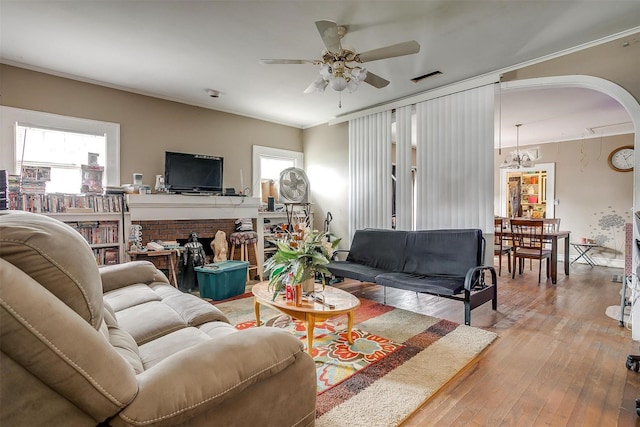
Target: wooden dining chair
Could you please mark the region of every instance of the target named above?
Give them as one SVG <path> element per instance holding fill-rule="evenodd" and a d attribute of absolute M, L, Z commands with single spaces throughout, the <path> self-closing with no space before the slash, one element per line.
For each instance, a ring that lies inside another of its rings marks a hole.
<path fill-rule="evenodd" d="M 505 253 L 508 258 L 508 264 L 507 264 L 509 273 L 511 273 L 511 246 L 504 244 L 504 240 L 502 232 L 504 227 L 504 218 L 495 217 L 494 238 L 494 256 L 498 256 L 498 275 L 501 275 L 502 257 Z"/>
<path fill-rule="evenodd" d="M 555 232 L 559 231 L 560 223 L 561 219 L 559 218 L 546 218 L 544 219 L 543 220 L 546 233 L 547 232 Z"/>
<path fill-rule="evenodd" d="M 544 232 L 555 232 L 559 231 L 560 227 L 560 223 L 561 219 L 559 218 L 543 218 L 544 226 Z M 545 245 L 545 248 L 551 250 L 552 239 L 546 237 L 543 241 Z M 530 260 L 530 270 L 532 270 L 532 260 Z"/>
<path fill-rule="evenodd" d="M 544 228 L 545 232 L 556 232 L 560 230 L 560 224 L 561 218 L 543 218 L 544 224 Z M 551 250 L 552 241 L 550 238 L 546 238 L 542 241 L 544 241 L 546 249 Z"/>
<path fill-rule="evenodd" d="M 525 259 L 535 259 L 539 260 L 539 271 L 538 284 L 541 280 L 541 275 L 542 261 L 546 259 L 546 270 L 547 278 L 550 278 L 551 256 L 551 250 L 546 248 L 544 244 L 544 220 L 523 220 L 511 219 L 512 244 L 513 258 L 512 278 L 515 278 L 516 265 L 518 265 L 519 275 L 523 273 Z"/>

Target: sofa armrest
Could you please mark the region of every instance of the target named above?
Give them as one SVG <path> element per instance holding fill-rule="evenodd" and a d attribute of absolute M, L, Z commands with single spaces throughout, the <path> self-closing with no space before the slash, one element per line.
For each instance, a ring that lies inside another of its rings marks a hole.
<path fill-rule="evenodd" d="M 157 423 L 169 425 L 188 425 L 192 419 L 212 410 L 217 406 L 235 398 L 252 385 L 276 376 L 300 359 L 307 359 L 309 379 L 291 378 L 290 388 L 284 387 L 272 393 L 310 393 L 315 403 L 315 372 L 313 360 L 304 352 L 302 342 L 287 332 L 274 328 L 256 328 L 237 332 L 220 339 L 210 340 L 176 353 L 144 372 L 138 375 L 139 392 L 135 398 L 118 416 L 120 422 L 142 425 Z M 306 383 L 313 376 L 311 390 L 299 390 L 299 382 Z"/>
<path fill-rule="evenodd" d="M 497 275 L 494 266 L 478 266 L 469 269 L 466 274 L 465 279 L 464 287 L 466 291 L 471 291 L 478 290 L 488 287 L 486 286 L 495 286 L 497 283 Z M 491 278 L 491 284 L 489 285 L 485 282 L 485 272 L 489 271 Z"/>
<path fill-rule="evenodd" d="M 169 283 L 168 278 L 149 261 L 134 261 L 128 263 L 104 266 L 99 269 L 103 288 L 103 293 L 134 284 L 140 283 L 149 284 L 156 282 Z"/>
<path fill-rule="evenodd" d="M 335 249 L 332 254 L 330 259 L 333 260 L 338 260 L 338 255 L 341 254 L 349 254 L 350 250 L 346 249 Z"/>

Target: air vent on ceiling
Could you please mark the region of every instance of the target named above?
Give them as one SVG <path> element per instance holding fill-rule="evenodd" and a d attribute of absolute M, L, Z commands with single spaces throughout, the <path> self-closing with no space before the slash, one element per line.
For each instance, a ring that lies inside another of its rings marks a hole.
<path fill-rule="evenodd" d="M 606 135 L 625 134 L 634 132 L 634 128 L 633 124 L 630 120 L 629 122 L 618 123 L 592 127 L 585 128 L 587 132 L 592 135 Z"/>
<path fill-rule="evenodd" d="M 442 72 L 438 71 L 434 71 L 429 73 L 428 73 L 411 79 L 412 82 L 417 83 L 427 78 L 442 74 Z"/>

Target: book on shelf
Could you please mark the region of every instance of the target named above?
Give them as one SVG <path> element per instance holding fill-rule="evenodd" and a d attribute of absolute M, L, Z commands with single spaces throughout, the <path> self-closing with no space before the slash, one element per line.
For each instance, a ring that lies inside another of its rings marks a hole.
<path fill-rule="evenodd" d="M 102 194 L 103 192 L 102 182 L 104 167 L 96 165 L 85 165 L 81 165 L 82 175 L 82 179 L 81 192 L 88 194 Z"/>
<path fill-rule="evenodd" d="M 8 178 L 7 170 L 0 170 L 0 210 L 7 210 L 9 206 Z"/>
<path fill-rule="evenodd" d="M 104 260 L 103 265 L 111 265 L 118 264 L 119 258 L 119 253 L 117 249 L 113 248 L 105 248 L 104 253 Z"/>
<path fill-rule="evenodd" d="M 79 228 L 96 228 L 100 226 L 100 223 L 97 221 L 78 221 L 74 223 L 78 225 L 76 226 Z"/>
<path fill-rule="evenodd" d="M 110 213 L 127 211 L 122 195 L 80 194 L 73 194 L 51 193 L 46 194 L 10 193 L 9 197 L 10 201 L 11 209 L 22 210 L 39 213 Z"/>
<path fill-rule="evenodd" d="M 65 210 L 66 213 L 77 213 L 75 214 L 84 213 L 92 213 L 95 211 L 91 208 L 81 208 L 71 207 L 67 207 Z"/>
<path fill-rule="evenodd" d="M 106 186 L 105 190 L 105 194 L 117 194 L 121 195 L 125 194 L 125 190 L 124 187 L 120 186 Z"/>
<path fill-rule="evenodd" d="M 38 166 L 32 165 L 22 165 L 21 170 L 21 191 L 24 192 L 39 194 L 44 194 L 46 189 L 46 183 L 51 180 L 51 167 Z"/>
<path fill-rule="evenodd" d="M 21 171 L 21 175 L 23 180 L 28 180 L 32 182 L 47 182 L 51 180 L 51 167 L 38 166 L 30 165 L 22 165 Z"/>
<path fill-rule="evenodd" d="M 117 248 L 94 248 L 93 251 L 96 262 L 99 265 L 111 265 L 119 263 L 119 252 Z"/>

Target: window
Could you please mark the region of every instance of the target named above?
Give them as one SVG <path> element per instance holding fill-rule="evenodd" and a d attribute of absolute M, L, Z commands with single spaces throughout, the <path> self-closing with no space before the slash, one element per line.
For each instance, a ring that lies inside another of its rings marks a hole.
<path fill-rule="evenodd" d="M 303 168 L 303 153 L 287 150 L 258 146 L 253 145 L 253 176 L 254 184 L 252 188 L 253 196 L 260 198 L 265 204 L 269 195 L 276 195 L 277 200 L 278 186 L 281 171 L 289 167 Z"/>
<path fill-rule="evenodd" d="M 28 126 L 16 124 L 15 153 L 15 163 L 18 170 L 22 170 L 23 165 L 46 167 L 50 168 L 50 181 L 46 183 L 46 193 L 77 193 L 81 191 L 82 173 L 81 164 L 89 164 L 89 153 L 95 156 L 98 165 L 104 167 L 106 158 L 106 136 L 72 132 Z M 104 177 L 100 187 L 105 186 Z"/>
<path fill-rule="evenodd" d="M 62 192 L 79 193 L 81 185 L 81 164 L 88 164 L 88 153 L 98 153 L 98 164 L 104 167 L 103 185 L 120 186 L 119 153 L 119 124 L 58 115 L 8 107 L 0 107 L 0 153 L 0 169 L 6 170 L 11 174 L 19 174 L 23 162 L 26 165 L 51 167 L 51 182 L 47 184 L 46 192 Z"/>

